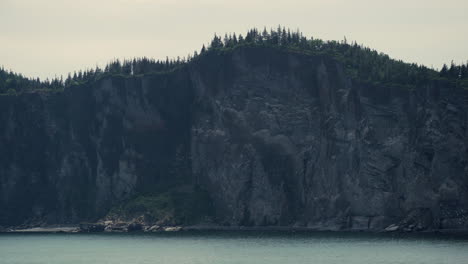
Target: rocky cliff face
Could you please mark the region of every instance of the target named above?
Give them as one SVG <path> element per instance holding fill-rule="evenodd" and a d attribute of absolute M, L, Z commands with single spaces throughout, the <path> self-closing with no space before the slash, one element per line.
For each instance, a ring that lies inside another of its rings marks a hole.
<path fill-rule="evenodd" d="M 271 226 L 292 226 L 328 229 L 381 229 L 393 224 L 398 228 L 422 229 L 433 228 L 468 228 L 468 92 L 436 81 L 414 89 L 364 84 L 351 80 L 340 63 L 326 56 L 310 56 L 264 48 L 241 48 L 222 54 L 209 53 L 191 64 L 170 73 L 140 77 L 107 77 L 95 82 L 71 87 L 60 93 L 35 93 L 0 97 L 0 226 L 41 220 L 50 223 L 68 223 L 96 219 L 104 215 L 111 206 L 136 194 L 162 191 L 175 186 L 195 186 L 208 192 L 214 208 L 213 222 L 224 225 Z"/>
<path fill-rule="evenodd" d="M 168 75 L 158 75 L 142 78 L 127 78 L 119 77 L 105 78 L 95 83 L 74 86 L 61 93 L 38 93 L 0 97 L 1 119 L 2 124 L 0 140 L 1 220 L 5 223 L 19 224 L 26 220 L 54 223 L 71 223 L 102 216 L 112 204 L 127 198 L 135 193 L 156 190 L 181 182 L 181 178 L 189 179 L 190 171 L 188 156 L 190 148 L 190 133 L 191 85 L 184 70 Z"/>

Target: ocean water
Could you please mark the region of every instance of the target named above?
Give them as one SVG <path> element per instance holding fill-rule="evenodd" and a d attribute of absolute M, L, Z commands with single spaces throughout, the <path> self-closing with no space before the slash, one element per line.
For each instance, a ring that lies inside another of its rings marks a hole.
<path fill-rule="evenodd" d="M 468 237 L 459 236 L 411 235 L 317 232 L 226 232 L 198 232 L 116 234 L 0 234 L 0 264 L 83 264 L 98 263 L 103 264 L 126 263 L 151 264 L 155 263 L 174 264 L 203 264 L 244 263 L 267 264 L 304 263 L 336 263 L 359 264 L 410 263 L 415 264 L 468 263 Z"/>

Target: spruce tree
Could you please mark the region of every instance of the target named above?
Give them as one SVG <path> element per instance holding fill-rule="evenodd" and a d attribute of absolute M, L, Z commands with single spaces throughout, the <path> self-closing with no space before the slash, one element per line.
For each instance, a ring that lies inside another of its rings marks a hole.
<path fill-rule="evenodd" d="M 223 47 L 223 44 L 220 38 L 215 34 L 210 46 L 210 49 L 218 49 Z"/>

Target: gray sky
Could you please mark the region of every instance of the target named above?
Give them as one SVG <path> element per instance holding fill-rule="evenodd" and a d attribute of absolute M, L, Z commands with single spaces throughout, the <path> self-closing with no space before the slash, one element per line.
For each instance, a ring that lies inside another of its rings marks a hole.
<path fill-rule="evenodd" d="M 30 77 L 51 77 L 77 70 L 104 64 L 114 58 L 129 58 L 145 56 L 160 59 L 167 57 L 185 56 L 210 40 L 215 32 L 222 35 L 227 32 L 245 33 L 251 27 L 276 27 L 280 24 L 293 29 L 299 28 L 305 35 L 328 40 L 342 40 L 344 36 L 350 41 L 356 41 L 398 59 L 437 68 L 453 60 L 458 63 L 468 61 L 468 0 L 282 0 L 237 0 L 233 1 L 207 0 L 190 1 L 184 0 L 0 0 L 0 65 Z"/>

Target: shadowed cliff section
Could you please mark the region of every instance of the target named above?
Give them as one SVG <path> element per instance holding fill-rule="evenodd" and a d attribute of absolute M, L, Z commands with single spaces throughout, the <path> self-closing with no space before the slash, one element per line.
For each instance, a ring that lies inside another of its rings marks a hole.
<path fill-rule="evenodd" d="M 111 204 L 131 196 L 137 191 L 144 192 L 167 188 L 190 180 L 190 165 L 188 161 L 191 99 L 191 87 L 186 71 L 179 71 L 169 75 L 155 75 L 139 78 L 110 77 L 94 82 L 70 87 L 61 93 L 32 93 L 15 96 L 0 96 L 2 128 L 0 158 L 2 222 L 12 224 L 19 224 L 26 220 L 63 223 L 94 219 L 106 213 Z"/>
<path fill-rule="evenodd" d="M 62 92 L 36 92 L 0 96 L 0 225 L 71 223 L 96 220 L 106 215 L 111 207 L 122 206 L 126 209 L 137 201 L 153 201 L 168 191 L 183 187 L 191 198 L 190 189 L 205 192 L 210 197 L 199 200 L 208 203 L 210 222 L 230 226 L 290 226 L 329 229 L 380 230 L 391 225 L 412 230 L 468 228 L 468 91 L 443 80 L 430 80 L 408 87 L 397 85 L 361 81 L 339 60 L 324 54 L 309 54 L 267 47 L 243 46 L 230 50 L 213 50 L 185 65 L 165 73 L 126 77 L 115 75 L 70 86 Z M 190 211 L 195 219 L 204 218 Z"/>

